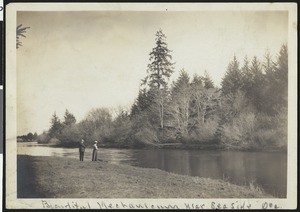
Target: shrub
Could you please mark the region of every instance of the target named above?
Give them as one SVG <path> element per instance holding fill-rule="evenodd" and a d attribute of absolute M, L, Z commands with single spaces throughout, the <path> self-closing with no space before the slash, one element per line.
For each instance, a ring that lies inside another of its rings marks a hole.
<path fill-rule="evenodd" d="M 269 148 L 273 148 L 286 149 L 287 147 L 287 116 L 286 111 L 282 110 L 275 116 L 260 115 L 260 116 L 257 129 L 254 136 L 258 147 Z"/>
<path fill-rule="evenodd" d="M 115 121 L 113 127 L 110 137 L 111 142 L 117 143 L 118 144 L 122 144 L 126 143 L 129 138 L 129 137 L 131 133 L 132 125 L 130 121 L 129 117 L 126 117 L 126 118 L 118 120 Z"/>
<path fill-rule="evenodd" d="M 53 144 L 57 145 L 60 144 L 60 140 L 59 140 L 55 137 L 51 138 L 48 142 L 49 144 Z"/>
<path fill-rule="evenodd" d="M 74 124 L 73 125 L 67 126 L 64 127 L 60 134 L 59 139 L 58 137 L 61 146 L 69 147 L 73 147 L 77 146 L 81 139 L 81 134 L 78 128 L 78 125 Z"/>
<path fill-rule="evenodd" d="M 49 137 L 48 133 L 44 132 L 42 134 L 38 135 L 37 140 L 37 142 L 41 144 L 45 144 L 49 142 L 50 140 L 50 135 Z"/>
<path fill-rule="evenodd" d="M 215 134 L 217 130 L 218 124 L 219 123 L 215 120 L 209 119 L 208 120 L 191 132 L 189 138 L 191 142 L 201 143 L 208 142 L 214 140 L 215 140 Z"/>
<path fill-rule="evenodd" d="M 247 112 L 249 113 L 242 113 L 238 116 L 233 119 L 231 123 L 227 123 L 222 127 L 221 138 L 221 143 L 226 147 L 236 149 L 248 149 L 253 147 L 254 139 L 254 135 L 253 133 L 255 129 L 256 119 L 255 114 L 251 112 Z"/>
<path fill-rule="evenodd" d="M 130 136 L 130 141 L 133 146 L 138 146 L 143 145 L 141 146 L 149 145 L 153 145 L 154 143 L 158 143 L 159 141 L 158 136 L 157 138 L 157 133 L 154 129 L 145 127 L 139 129 Z"/>
<path fill-rule="evenodd" d="M 267 149 L 281 149 L 285 150 L 287 147 L 287 117 L 286 112 L 283 110 L 274 116 L 269 116 L 265 114 L 255 114 L 251 112 L 247 113 L 243 113 L 233 119 L 232 123 L 227 123 L 222 126 L 221 133 L 221 143 L 226 147 L 232 149 L 260 149 L 258 150 Z"/>

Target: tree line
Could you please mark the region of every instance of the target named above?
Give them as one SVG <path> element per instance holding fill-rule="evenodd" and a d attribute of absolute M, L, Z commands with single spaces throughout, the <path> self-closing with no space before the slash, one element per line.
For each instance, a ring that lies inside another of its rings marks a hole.
<path fill-rule="evenodd" d="M 38 135 L 35 131 L 34 135 L 32 132 L 29 132 L 29 133 L 25 135 L 17 136 L 17 142 L 28 142 L 35 141 L 38 137 Z"/>
<path fill-rule="evenodd" d="M 175 82 L 169 83 L 171 77 L 174 72 L 174 63 L 172 59 L 171 51 L 168 47 L 165 34 L 160 29 L 155 36 L 155 46 L 150 53 L 150 57 L 146 76 L 141 81 L 141 86 L 135 102 L 129 110 L 119 110 L 115 118 L 109 108 L 98 108 L 90 110 L 84 119 L 78 123 L 73 115 L 67 109 L 62 122 L 55 114 L 52 116 L 50 129 L 39 136 L 37 140 L 42 143 L 55 142 L 64 146 L 76 146 L 82 137 L 89 145 L 95 140 L 101 141 L 103 145 L 119 147 L 141 147 L 166 143 L 181 143 L 185 145 L 208 145 L 212 144 L 218 147 L 232 149 L 286 149 L 287 143 L 287 108 L 288 86 L 288 52 L 287 45 L 283 44 L 277 55 L 273 56 L 267 51 L 264 58 L 261 62 L 256 56 L 251 59 L 245 57 L 241 64 L 235 56 L 229 63 L 220 87 L 216 86 L 206 70 L 203 76 L 198 75 L 190 76 L 183 68 Z"/>

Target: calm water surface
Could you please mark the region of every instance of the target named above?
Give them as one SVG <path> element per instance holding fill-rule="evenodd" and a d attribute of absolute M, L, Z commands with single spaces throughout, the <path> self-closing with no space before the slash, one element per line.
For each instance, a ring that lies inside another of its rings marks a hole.
<path fill-rule="evenodd" d="M 134 150 L 130 149 L 107 149 L 102 148 L 98 150 L 98 156 L 101 160 L 116 164 L 124 164 L 148 168 L 156 168 L 179 174 L 216 179 L 226 179 L 230 182 L 240 185 L 248 185 L 250 182 L 261 187 L 267 192 L 277 197 L 286 198 L 287 176 L 287 154 L 276 152 L 250 152 L 228 151 L 183 150 L 167 149 Z M 46 146 L 30 142 L 31 143 L 18 143 L 18 154 L 24 154 L 36 156 L 54 156 L 78 158 L 78 149 L 69 149 Z M 86 149 L 85 160 L 91 160 L 92 149 Z"/>

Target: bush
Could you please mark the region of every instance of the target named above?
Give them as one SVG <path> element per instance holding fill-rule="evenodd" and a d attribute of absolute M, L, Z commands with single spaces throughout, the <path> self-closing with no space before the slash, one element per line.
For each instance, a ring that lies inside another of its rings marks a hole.
<path fill-rule="evenodd" d="M 287 113 L 283 110 L 274 116 L 269 116 L 265 114 L 255 114 L 251 112 L 249 113 L 241 113 L 238 117 L 234 118 L 231 123 L 227 123 L 222 126 L 221 133 L 221 143 L 226 147 L 232 149 L 257 149 L 261 150 L 274 149 L 281 149 L 285 150 L 287 147 Z"/>
<path fill-rule="evenodd" d="M 209 142 L 215 140 L 215 134 L 217 130 L 218 126 L 218 122 L 216 120 L 208 119 L 208 120 L 198 127 L 193 131 L 191 133 L 188 139 L 192 142 L 197 143 L 202 143 Z"/>
<path fill-rule="evenodd" d="M 56 145 L 60 144 L 60 140 L 55 137 L 51 138 L 48 142 L 50 144 L 54 144 Z"/>
<path fill-rule="evenodd" d="M 166 127 L 162 129 L 160 128 L 156 130 L 157 132 L 157 138 L 159 143 L 169 143 L 176 142 L 177 138 L 178 138 L 178 134 L 176 134 L 176 130 L 175 132 L 173 128 L 170 128 Z"/>
<path fill-rule="evenodd" d="M 116 120 L 114 123 L 112 131 L 109 139 L 111 140 L 109 141 L 119 144 L 123 144 L 127 142 L 131 133 L 132 127 L 131 121 L 130 121 L 129 117 L 125 117 L 122 119 Z"/>
<path fill-rule="evenodd" d="M 274 148 L 285 149 L 286 151 L 287 145 L 287 115 L 286 111 L 282 110 L 275 116 L 260 115 L 257 131 L 255 133 L 255 138 L 258 147 L 269 148 Z"/>
<path fill-rule="evenodd" d="M 61 146 L 70 147 L 74 147 L 78 146 L 79 141 L 80 143 L 81 138 L 81 134 L 79 130 L 78 125 L 74 124 L 73 125 L 67 126 L 65 126 L 61 132 L 61 133 L 58 139 Z"/>
<path fill-rule="evenodd" d="M 276 137 L 276 133 L 274 133 L 274 130 L 272 130 L 260 129 L 255 132 L 255 137 L 254 135 L 256 142 L 256 148 L 264 148 L 264 149 L 268 148 L 272 148 L 277 146 L 276 143 L 277 138 Z"/>
<path fill-rule="evenodd" d="M 45 144 L 49 142 L 50 140 L 50 135 L 49 137 L 48 133 L 44 132 L 43 133 L 37 136 L 37 142 L 41 144 Z"/>
<path fill-rule="evenodd" d="M 254 113 L 250 112 L 248 113 L 242 113 L 237 117 L 234 118 L 231 123 L 227 123 L 222 127 L 221 138 L 221 142 L 225 147 L 235 149 L 248 149 L 253 148 L 254 140 L 254 133 L 256 121 L 257 121 Z"/>
<path fill-rule="evenodd" d="M 159 143 L 159 140 L 157 136 L 157 132 L 153 129 L 144 127 L 139 129 L 130 136 L 130 141 L 132 146 L 140 146 L 151 145 L 155 143 Z"/>

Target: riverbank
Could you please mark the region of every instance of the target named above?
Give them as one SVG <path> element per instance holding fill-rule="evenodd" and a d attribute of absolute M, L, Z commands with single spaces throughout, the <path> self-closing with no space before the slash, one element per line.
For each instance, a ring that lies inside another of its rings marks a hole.
<path fill-rule="evenodd" d="M 100 143 L 97 147 L 103 148 L 124 149 L 168 149 L 189 150 L 214 150 L 235 151 L 256 152 L 287 152 L 286 148 L 271 147 L 263 148 L 248 149 L 238 148 L 228 148 L 228 147 L 213 143 L 190 144 L 182 143 L 161 143 L 145 144 L 137 146 L 125 144 L 122 144 L 106 142 L 107 143 Z M 78 148 L 78 144 L 74 144 L 67 146 L 61 143 L 39 143 L 35 141 L 31 141 L 42 145 L 52 147 L 73 148 Z M 22 143 L 27 143 L 25 142 L 19 142 Z"/>
<path fill-rule="evenodd" d="M 158 143 L 148 144 L 137 146 L 133 146 L 122 144 L 109 143 L 105 143 L 103 144 L 99 144 L 99 147 L 104 148 L 128 149 L 167 149 L 188 150 L 221 150 L 225 151 L 229 150 L 230 151 L 261 152 L 287 152 L 287 149 L 285 148 L 270 147 L 264 148 L 241 148 L 237 147 L 233 148 L 234 147 L 230 148 L 227 146 L 220 145 L 216 143 L 188 143 L 190 144 L 184 143 Z"/>
<path fill-rule="evenodd" d="M 34 198 L 38 197 L 43 198 L 271 198 L 273 197 L 256 188 L 252 187 L 237 186 L 221 180 L 216 180 L 205 178 L 194 177 L 175 174 L 156 169 L 142 168 L 125 165 L 117 165 L 102 161 L 93 162 L 89 161 L 80 162 L 74 158 L 51 157 L 32 156 L 18 155 L 18 198 Z"/>

